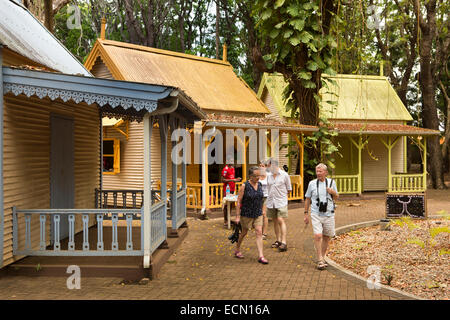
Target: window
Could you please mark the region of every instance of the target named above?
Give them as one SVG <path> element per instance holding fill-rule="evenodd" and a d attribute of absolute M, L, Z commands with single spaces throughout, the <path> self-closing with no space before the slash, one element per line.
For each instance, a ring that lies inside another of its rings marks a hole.
<path fill-rule="evenodd" d="M 120 173 L 120 139 L 103 139 L 103 174 L 115 174 Z"/>

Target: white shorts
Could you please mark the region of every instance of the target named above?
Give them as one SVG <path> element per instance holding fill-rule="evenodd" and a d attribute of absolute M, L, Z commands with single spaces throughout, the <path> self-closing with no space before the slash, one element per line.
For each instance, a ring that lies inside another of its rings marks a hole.
<path fill-rule="evenodd" d="M 316 234 L 322 234 L 326 236 L 333 237 L 335 236 L 335 221 L 334 216 L 321 216 L 312 213 L 311 216 L 311 221 L 313 229 L 313 233 Z"/>

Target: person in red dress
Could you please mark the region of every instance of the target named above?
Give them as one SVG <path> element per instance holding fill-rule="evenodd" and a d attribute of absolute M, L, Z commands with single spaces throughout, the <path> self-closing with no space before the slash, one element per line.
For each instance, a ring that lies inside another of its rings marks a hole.
<path fill-rule="evenodd" d="M 232 165 L 232 158 L 227 158 L 227 162 L 221 173 L 223 185 L 223 197 L 227 196 L 226 195 L 226 189 L 227 185 L 228 185 L 230 189 L 230 193 L 234 193 L 235 191 L 235 182 L 240 182 L 242 178 L 236 178 L 235 175 L 235 169 Z M 224 217 L 224 226 L 228 226 L 227 215 L 227 208 L 225 205 L 223 209 Z"/>

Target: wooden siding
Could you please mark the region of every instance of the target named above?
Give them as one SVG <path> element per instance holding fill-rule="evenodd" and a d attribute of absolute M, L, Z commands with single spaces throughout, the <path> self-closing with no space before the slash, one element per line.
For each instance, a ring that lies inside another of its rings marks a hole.
<path fill-rule="evenodd" d="M 378 136 L 373 136 L 370 140 L 367 146 L 363 149 L 362 153 L 363 181 L 363 191 L 384 191 L 388 189 L 388 153 L 387 148 L 383 145 Z M 367 150 L 370 150 L 372 156 L 379 160 L 375 160 L 371 157 L 369 155 Z"/>
<path fill-rule="evenodd" d="M 37 67 L 42 68 L 49 70 L 49 68 L 42 65 L 25 57 L 22 56 L 7 48 L 0 49 L 3 51 L 3 66 L 20 66 L 25 65 Z"/>
<path fill-rule="evenodd" d="M 265 88 L 264 90 L 261 98 L 264 103 L 269 109 L 271 113 L 266 115 L 266 117 L 270 119 L 274 119 L 280 121 L 282 120 L 282 118 L 279 114 L 278 110 L 272 97 L 269 93 L 267 89 Z"/>
<path fill-rule="evenodd" d="M 129 139 L 127 140 L 125 136 L 112 127 L 103 127 L 104 131 L 103 138 L 115 138 L 120 140 L 120 173 L 116 174 L 103 174 L 103 189 L 107 190 L 114 189 L 143 189 L 143 123 L 131 122 L 129 124 Z M 152 166 L 154 161 L 152 155 Z M 123 130 L 125 128 L 119 127 Z"/>
<path fill-rule="evenodd" d="M 133 122 L 129 122 L 129 139 L 127 140 L 125 136 L 112 127 L 104 127 L 104 138 L 116 138 L 120 140 L 120 162 L 121 169 L 119 174 L 113 174 L 103 175 L 103 189 L 107 190 L 122 189 L 136 189 L 143 190 L 143 123 Z M 157 181 L 161 180 L 161 152 L 160 133 L 159 129 L 156 125 L 152 130 L 151 145 L 151 172 L 152 180 Z M 171 131 L 169 131 L 167 145 L 167 182 L 171 181 L 172 164 L 171 159 Z M 181 166 L 178 166 L 178 177 L 181 178 Z M 119 127 L 123 130 L 125 128 Z"/>
<path fill-rule="evenodd" d="M 91 70 L 90 71 L 95 77 L 109 79 L 114 79 L 113 75 L 111 73 L 102 60 L 100 56 L 96 59 L 96 60 Z"/>
<path fill-rule="evenodd" d="M 404 173 L 404 141 L 403 137 L 398 137 L 398 141 L 392 150 L 392 157 L 391 170 L 392 174 L 400 173 Z"/>
<path fill-rule="evenodd" d="M 78 104 L 53 102 L 47 99 L 40 100 L 36 98 L 15 97 L 8 94 L 5 98 L 4 121 L 4 201 L 5 215 L 4 238 L 4 265 L 10 264 L 21 257 L 13 257 L 12 250 L 12 231 L 13 227 L 11 207 L 15 206 L 21 209 L 41 209 L 50 208 L 50 117 L 52 113 L 74 118 L 74 159 L 75 191 L 75 208 L 94 208 L 94 190 L 99 184 L 99 116 L 97 107 Z M 32 223 L 32 232 L 31 236 L 33 249 L 39 249 L 39 216 L 34 216 Z M 23 216 L 19 221 L 19 233 L 22 237 L 19 242 L 19 246 L 24 243 L 24 236 L 25 226 Z M 80 219 L 76 219 L 76 232 L 80 231 L 82 223 Z M 48 222 L 46 232 L 48 240 L 50 226 Z"/>

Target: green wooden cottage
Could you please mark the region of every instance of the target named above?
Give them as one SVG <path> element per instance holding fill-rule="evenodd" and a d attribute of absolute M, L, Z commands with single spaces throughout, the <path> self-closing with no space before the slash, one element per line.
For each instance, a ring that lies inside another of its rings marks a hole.
<path fill-rule="evenodd" d="M 413 119 L 386 77 L 382 76 L 358 75 L 349 75 L 339 74 L 334 76 L 322 75 L 326 79 L 332 79 L 334 84 L 330 82 L 328 89 L 322 88 L 320 92 L 324 103 L 320 113 L 329 119 L 333 127 L 339 133 L 335 140 L 340 150 L 340 155 L 335 155 L 335 162 L 336 168 L 330 173 L 336 181 L 340 193 L 358 194 L 369 191 L 408 192 L 422 192 L 426 190 L 426 137 L 440 133 L 436 131 L 408 125 Z M 264 74 L 258 94 L 272 112 L 277 112 L 282 117 L 286 118 L 290 116 L 285 109 L 286 102 L 282 95 L 286 82 L 281 74 Z M 407 172 L 407 153 L 408 139 L 416 143 L 421 151 L 423 172 Z"/>

